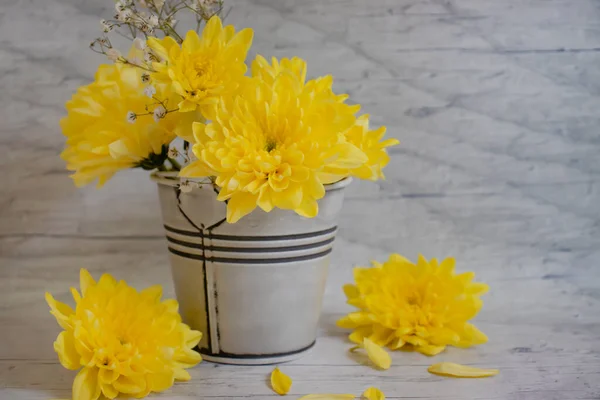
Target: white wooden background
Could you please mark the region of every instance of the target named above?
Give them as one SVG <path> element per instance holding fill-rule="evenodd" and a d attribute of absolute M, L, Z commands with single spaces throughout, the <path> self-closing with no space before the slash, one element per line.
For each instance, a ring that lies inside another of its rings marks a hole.
<path fill-rule="evenodd" d="M 348 192 L 336 244 L 318 342 L 311 355 L 282 367 L 294 380 L 290 398 L 316 392 L 359 393 L 373 384 L 393 399 L 501 399 L 568 400 L 600 398 L 600 199 L 599 182 L 600 4 L 593 0 L 290 0 L 229 1 L 234 7 L 228 21 L 256 29 L 254 54 L 306 57 L 310 75 L 335 74 L 337 91 L 346 92 L 403 144 L 393 154 L 386 181 L 378 184 L 355 183 Z M 68 398 L 74 373 L 60 367 L 51 345 L 59 331 L 44 301 L 45 290 L 66 301 L 69 286 L 77 284 L 79 267 L 87 267 L 96 277 L 107 271 L 139 288 L 162 282 L 168 295 L 173 296 L 155 189 L 141 170 L 121 174 L 102 190 L 73 188 L 58 156 L 63 144 L 58 125 L 64 103 L 77 86 L 88 83 L 100 59 L 85 48 L 98 31 L 98 21 L 113 12 L 110 0 L 22 0 L 0 2 L 0 193 L 0 400 Z M 490 343 L 468 350 L 451 349 L 435 358 L 403 352 L 393 354 L 393 367 L 383 373 L 362 365 L 348 353 L 344 333 L 333 322 L 347 310 L 340 286 L 350 281 L 352 266 L 386 258 L 393 251 L 414 259 L 419 252 L 429 257 L 456 256 L 459 270 L 472 270 L 492 288 L 476 323 L 490 338 Z M 272 367 L 234 367 L 203 363 L 192 370 L 192 382 L 177 385 L 158 399 L 264 399 L 277 397 L 265 384 Z M 456 380 L 429 375 L 426 366 L 443 360 L 500 369 L 500 376 L 480 380 Z"/>

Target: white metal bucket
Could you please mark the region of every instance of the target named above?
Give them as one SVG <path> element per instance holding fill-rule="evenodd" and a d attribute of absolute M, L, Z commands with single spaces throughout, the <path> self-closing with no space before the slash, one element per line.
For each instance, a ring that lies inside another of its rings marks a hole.
<path fill-rule="evenodd" d="M 288 361 L 298 358 L 314 346 L 332 247 L 336 232 L 336 220 L 342 206 L 345 187 L 350 183 L 350 179 L 326 186 L 326 196 L 319 201 L 319 215 L 314 219 L 303 218 L 292 211 L 276 209 L 269 213 L 257 209 L 234 224 L 225 223 L 226 204 L 217 200 L 214 187 L 208 183 L 185 194 L 178 189 L 179 178 L 169 173 L 155 173 L 152 177 L 158 184 L 163 220 L 168 243 L 173 279 L 183 321 L 204 334 L 198 348 L 206 360 L 234 364 L 267 364 Z"/>

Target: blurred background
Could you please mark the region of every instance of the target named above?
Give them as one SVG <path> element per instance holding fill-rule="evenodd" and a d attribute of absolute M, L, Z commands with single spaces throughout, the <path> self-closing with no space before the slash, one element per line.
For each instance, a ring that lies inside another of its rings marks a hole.
<path fill-rule="evenodd" d="M 517 364 L 550 350 L 562 360 L 582 357 L 598 366 L 600 319 L 600 133 L 600 3 L 593 0 L 225 0 L 231 10 L 225 22 L 255 29 L 254 44 L 248 59 L 259 53 L 268 57 L 299 56 L 307 60 L 309 78 L 332 73 L 337 92 L 350 94 L 350 102 L 362 104 L 362 112 L 370 113 L 374 126 L 387 125 L 388 135 L 402 141 L 392 151 L 385 182 L 356 182 L 348 189 L 333 257 L 332 273 L 325 302 L 324 330 L 332 329 L 333 305 L 344 302 L 340 286 L 351 279 L 351 267 L 398 252 L 412 259 L 421 253 L 428 257 L 456 256 L 458 270 L 471 270 L 492 287 L 477 323 L 497 344 L 487 350 Z M 167 294 L 173 294 L 155 186 L 142 169 L 119 174 L 102 189 L 75 189 L 59 156 L 64 144 L 58 122 L 65 114 L 64 105 L 79 85 L 89 84 L 98 65 L 109 61 L 87 49 L 90 41 L 100 34 L 100 20 L 115 13 L 111 0 L 3 0 L 0 5 L 0 312 L 2 346 L 0 361 L 34 357 L 55 360 L 51 344 L 57 332 L 42 300 L 45 289 L 65 300 L 68 286 L 76 283 L 79 267 L 88 267 L 96 277 L 101 271 L 113 273 L 139 287 L 164 281 Z M 572 399 L 599 394 L 573 377 L 547 384 L 576 390 L 575 394 L 555 398 Z M 505 393 L 507 399 L 528 386 L 515 387 Z M 17 344 L 27 338 L 27 346 Z"/>

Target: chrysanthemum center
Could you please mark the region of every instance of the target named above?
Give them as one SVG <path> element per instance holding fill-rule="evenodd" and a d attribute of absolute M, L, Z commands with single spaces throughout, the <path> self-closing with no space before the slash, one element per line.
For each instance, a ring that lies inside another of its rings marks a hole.
<path fill-rule="evenodd" d="M 187 93 L 193 97 L 197 97 L 216 84 L 214 73 L 214 67 L 211 61 L 203 57 L 198 57 L 191 62 L 192 74 L 189 75 L 189 82 L 192 89 Z"/>
<path fill-rule="evenodd" d="M 274 139 L 270 138 L 268 138 L 265 145 L 265 151 L 270 152 L 275 149 L 277 148 L 277 143 Z"/>
<path fill-rule="evenodd" d="M 417 293 L 411 293 L 406 297 L 406 301 L 409 305 L 414 306 L 416 306 L 420 304 L 420 301 L 419 297 Z"/>
<path fill-rule="evenodd" d="M 195 62 L 194 67 L 196 74 L 197 77 L 200 77 L 206 74 L 209 68 L 209 62 L 204 59 L 200 59 Z"/>

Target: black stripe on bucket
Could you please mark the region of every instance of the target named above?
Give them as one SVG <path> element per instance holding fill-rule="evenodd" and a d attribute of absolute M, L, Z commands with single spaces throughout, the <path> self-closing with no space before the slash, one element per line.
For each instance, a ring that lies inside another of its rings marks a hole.
<path fill-rule="evenodd" d="M 306 250 L 321 247 L 333 243 L 336 238 L 332 237 L 326 240 L 314 243 L 300 245 L 276 247 L 242 247 L 220 246 L 204 246 L 200 243 L 196 243 L 188 242 L 171 237 L 167 235 L 166 237 L 169 242 L 185 247 L 196 249 L 220 252 L 247 253 L 283 252 Z"/>
<path fill-rule="evenodd" d="M 321 258 L 329 254 L 332 250 L 331 248 L 321 252 L 313 254 L 299 256 L 274 258 L 254 259 L 244 259 L 224 257 L 205 257 L 199 254 L 193 254 L 184 252 L 168 247 L 168 250 L 173 254 L 186 258 L 204 261 L 225 263 L 248 264 L 267 264 L 286 263 L 302 261 Z"/>
<path fill-rule="evenodd" d="M 227 235 L 206 233 L 195 231 L 189 231 L 176 228 L 166 225 L 164 227 L 167 231 L 186 236 L 197 237 L 205 237 L 213 239 L 235 241 L 268 241 L 289 240 L 310 238 L 328 234 L 335 232 L 337 230 L 337 226 L 332 227 L 324 230 L 313 232 L 294 234 L 266 236 L 247 236 Z"/>
<path fill-rule="evenodd" d="M 304 352 L 312 348 L 317 343 L 314 341 L 309 345 L 300 349 L 288 352 L 279 353 L 261 354 L 235 354 L 224 352 L 212 353 L 206 349 L 198 347 L 197 345 L 196 349 L 199 353 L 206 356 L 210 356 L 231 359 L 251 359 L 255 360 L 285 357 Z"/>

